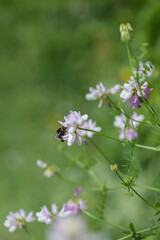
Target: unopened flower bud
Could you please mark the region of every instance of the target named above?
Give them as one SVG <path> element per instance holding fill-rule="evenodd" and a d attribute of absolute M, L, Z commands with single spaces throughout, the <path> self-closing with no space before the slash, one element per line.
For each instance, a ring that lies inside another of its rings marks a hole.
<path fill-rule="evenodd" d="M 44 176 L 48 178 L 50 178 L 60 171 L 60 169 L 53 165 L 49 165 L 44 172 Z"/>
<path fill-rule="evenodd" d="M 133 176 L 130 176 L 130 180 L 132 183 L 134 179 Z"/>
<path fill-rule="evenodd" d="M 133 29 L 130 23 L 122 24 L 124 23 L 120 24 L 120 28 L 121 40 L 123 42 L 129 42 L 131 38 L 131 34 L 133 30 Z"/>
<path fill-rule="evenodd" d="M 119 165 L 115 164 L 110 166 L 111 170 L 111 171 L 116 172 L 118 171 L 118 166 Z"/>

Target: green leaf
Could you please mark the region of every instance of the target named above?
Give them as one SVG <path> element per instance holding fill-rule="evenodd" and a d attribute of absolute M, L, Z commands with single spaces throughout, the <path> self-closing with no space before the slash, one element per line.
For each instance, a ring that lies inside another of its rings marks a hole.
<path fill-rule="evenodd" d="M 129 227 L 132 232 L 135 233 L 135 229 L 133 223 L 130 223 Z"/>
<path fill-rule="evenodd" d="M 156 216 L 160 214 L 160 210 L 159 212 L 158 210 L 154 216 Z"/>
<path fill-rule="evenodd" d="M 157 201 L 155 205 L 155 207 L 157 207 L 158 209 L 159 205 L 159 202 Z"/>

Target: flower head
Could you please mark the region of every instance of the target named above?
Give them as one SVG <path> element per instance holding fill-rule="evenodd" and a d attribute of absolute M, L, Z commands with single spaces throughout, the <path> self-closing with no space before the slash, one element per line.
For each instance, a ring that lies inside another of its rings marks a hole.
<path fill-rule="evenodd" d="M 54 165 L 50 165 L 45 169 L 44 174 L 44 176 L 48 178 L 50 178 L 54 176 L 54 175 L 60 171 L 61 170 Z"/>
<path fill-rule="evenodd" d="M 74 195 L 77 196 L 82 192 L 82 188 L 76 188 L 75 191 Z"/>
<path fill-rule="evenodd" d="M 136 112 L 133 112 L 133 113 L 130 120 L 129 121 L 130 126 L 136 129 L 140 123 L 140 122 L 144 120 L 144 115 L 142 114 L 138 115 Z"/>
<path fill-rule="evenodd" d="M 143 82 L 146 78 L 146 77 L 150 77 L 151 76 L 153 72 L 155 67 L 154 66 L 150 61 L 148 61 L 144 63 L 143 62 L 139 62 L 139 66 L 138 70 L 136 69 L 134 69 L 135 74 L 136 76 L 138 75 L 139 82 Z"/>
<path fill-rule="evenodd" d="M 85 97 L 86 97 L 87 100 L 93 100 L 100 99 L 99 105 L 97 106 L 101 107 L 105 103 L 108 96 L 114 94 L 118 93 L 120 90 L 120 85 L 118 84 L 114 86 L 115 87 L 109 89 L 105 88 L 103 84 L 100 81 L 100 83 L 96 85 L 96 89 L 95 89 L 92 87 L 89 88 L 90 93 L 87 93 Z"/>
<path fill-rule="evenodd" d="M 135 130 L 129 127 L 126 127 L 124 131 L 124 129 L 120 129 L 119 131 L 120 135 L 119 133 L 119 138 L 120 140 L 127 139 L 130 141 L 133 139 L 139 138 L 138 137 L 138 132 Z"/>
<path fill-rule="evenodd" d="M 96 121 L 94 121 L 91 119 L 88 120 L 88 121 L 84 123 L 83 128 L 90 130 L 94 130 L 95 131 L 100 132 L 102 128 L 97 126 L 96 125 Z M 94 133 L 95 132 L 87 131 L 82 131 L 82 136 L 86 136 L 90 138 L 93 137 Z"/>
<path fill-rule="evenodd" d="M 44 172 L 44 176 L 48 178 L 50 178 L 54 176 L 54 175 L 60 171 L 60 169 L 54 165 L 52 164 L 53 165 L 48 165 L 44 162 L 41 160 L 37 160 L 37 166 L 41 167 L 39 168 L 44 168 L 45 169 Z"/>
<path fill-rule="evenodd" d="M 141 115 L 137 115 L 136 111 L 135 113 L 134 111 L 129 121 L 128 126 L 126 122 L 126 118 L 123 114 L 116 116 L 115 115 L 114 126 L 118 128 L 119 128 L 119 134 L 120 132 L 119 139 L 124 140 L 122 139 L 127 139 L 131 141 L 133 139 L 138 138 L 138 135 L 137 128 L 140 122 L 143 121 L 144 117 L 141 113 Z"/>
<path fill-rule="evenodd" d="M 116 172 L 118 171 L 118 166 L 119 165 L 115 164 L 110 166 L 111 170 L 111 171 Z"/>
<path fill-rule="evenodd" d="M 67 141 L 68 146 L 70 146 L 75 142 L 77 142 L 79 146 L 80 145 L 82 144 L 82 139 L 81 132 L 82 132 L 79 128 L 83 127 L 84 123 L 87 121 L 88 117 L 88 115 L 87 114 L 83 115 L 81 115 L 80 111 L 78 112 L 74 111 L 70 111 L 69 115 L 64 117 L 65 121 L 65 122 L 58 121 L 63 127 L 67 128 L 66 133 L 66 134 L 62 136 L 63 140 L 63 141 Z"/>
<path fill-rule="evenodd" d="M 38 216 L 38 221 L 41 222 L 45 222 L 43 223 L 49 224 L 54 220 L 58 213 L 58 209 L 55 203 L 53 203 L 52 205 L 52 209 L 51 213 L 45 205 L 42 207 L 41 206 L 41 211 L 36 213 L 37 218 Z"/>
<path fill-rule="evenodd" d="M 59 122 L 65 130 L 64 132 L 63 130 L 63 134 L 60 135 L 61 141 L 67 141 L 68 146 L 70 146 L 76 142 L 77 142 L 79 146 L 81 145 L 83 140 L 85 141 L 86 140 L 85 137 L 92 137 L 94 133 L 92 132 L 86 131 L 81 129 L 81 128 L 91 130 L 97 131 L 97 132 L 101 131 L 101 128 L 96 126 L 96 122 L 93 122 L 90 118 L 87 122 L 88 116 L 87 114 L 83 115 L 82 116 L 80 112 L 73 111 L 75 112 L 71 111 L 70 110 L 70 114 L 66 117 L 66 116 L 64 117 L 65 121 L 66 122 L 63 122 L 59 121 Z"/>
<path fill-rule="evenodd" d="M 120 23 L 120 27 L 121 41 L 124 42 L 128 42 L 131 38 L 131 34 L 133 30 L 133 29 L 130 23 L 125 23 L 127 24 L 122 23 L 121 25 Z"/>
<path fill-rule="evenodd" d="M 89 239 L 87 237 L 87 226 L 85 221 L 81 216 L 73 215 L 75 216 L 71 216 L 63 218 L 58 218 L 56 222 L 49 230 L 47 236 L 48 234 L 48 236 L 47 240 L 85 240 Z"/>
<path fill-rule="evenodd" d="M 19 212 L 14 212 L 16 213 L 10 212 L 9 215 L 8 214 L 7 218 L 4 223 L 4 226 L 8 228 L 10 233 L 11 232 L 12 232 L 16 230 L 17 229 L 22 229 L 26 224 L 26 222 L 31 222 L 35 221 L 35 218 L 33 217 L 33 213 L 32 211 L 27 214 L 26 213 L 23 209 L 20 209 Z"/>
<path fill-rule="evenodd" d="M 125 83 L 124 86 L 121 87 L 123 90 L 121 94 L 120 93 L 120 97 L 124 99 L 123 102 L 129 101 L 129 107 L 133 108 L 140 108 L 142 104 L 142 98 L 141 93 L 142 91 L 143 96 L 145 99 L 149 99 L 150 97 L 149 92 L 150 94 L 153 90 L 153 87 L 152 89 L 148 88 L 148 83 L 145 81 L 143 85 L 141 86 L 141 92 L 140 90 L 137 82 L 131 76 L 131 80 L 128 80 L 128 83 Z"/>
<path fill-rule="evenodd" d="M 59 216 L 64 217 L 72 215 L 76 215 L 80 213 L 82 208 L 82 210 L 86 210 L 87 209 L 86 202 L 88 202 L 81 199 L 73 199 L 75 200 L 70 200 L 66 203 L 63 206 L 59 214 Z"/>

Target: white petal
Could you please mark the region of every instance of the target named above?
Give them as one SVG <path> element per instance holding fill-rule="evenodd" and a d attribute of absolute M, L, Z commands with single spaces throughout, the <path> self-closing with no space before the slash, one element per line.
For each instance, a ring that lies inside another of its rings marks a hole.
<path fill-rule="evenodd" d="M 82 144 L 82 137 L 81 136 L 77 136 L 77 142 L 79 146 Z"/>
<path fill-rule="evenodd" d="M 17 226 L 12 226 L 9 228 L 9 232 L 14 232 L 17 228 Z"/>
<path fill-rule="evenodd" d="M 84 120 L 82 116 L 78 121 L 78 125 L 82 126 L 84 124 Z"/>
<path fill-rule="evenodd" d="M 140 98 L 141 96 L 140 90 L 137 90 L 137 94 Z M 143 90 L 142 93 L 144 96 Z"/>
<path fill-rule="evenodd" d="M 126 100 L 128 99 L 132 96 L 132 92 L 128 92 L 124 90 L 123 90 L 121 94 L 120 93 L 120 97 Z"/>
<path fill-rule="evenodd" d="M 85 96 L 86 99 L 90 101 L 91 100 L 96 100 L 97 98 L 95 94 L 91 93 L 87 93 Z"/>
<path fill-rule="evenodd" d="M 70 146 L 75 142 L 76 134 L 69 134 L 68 143 L 67 141 L 68 146 Z"/>
<path fill-rule="evenodd" d="M 47 166 L 47 164 L 41 160 L 37 160 L 37 166 L 39 166 L 41 168 L 46 168 Z"/>
<path fill-rule="evenodd" d="M 71 135 L 72 134 L 75 132 L 76 128 L 74 127 L 70 127 L 68 131 Z"/>
<path fill-rule="evenodd" d="M 88 117 L 88 116 L 89 115 L 85 114 L 81 117 L 85 120 L 83 121 L 87 121 Z"/>

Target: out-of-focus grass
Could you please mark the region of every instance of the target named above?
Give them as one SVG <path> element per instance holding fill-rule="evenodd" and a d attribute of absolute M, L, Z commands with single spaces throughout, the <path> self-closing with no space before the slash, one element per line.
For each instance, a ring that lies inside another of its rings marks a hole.
<path fill-rule="evenodd" d="M 20 1 L 16 0 L 12 1 L 0 1 L 0 27 L 1 31 L 0 52 L 0 108 L 1 114 L 0 123 L 1 127 L 0 150 L 0 187 L 1 191 L 0 198 L 0 238 L 4 240 L 28 239 L 21 230 L 11 234 L 2 226 L 8 211 L 17 211 L 20 207 L 28 211 L 39 211 L 41 206 L 45 204 L 49 207 L 53 201 L 58 203 L 59 207 L 73 195 L 74 188 L 56 177 L 52 179 L 45 179 L 42 175 L 42 171 L 36 167 L 36 160 L 41 159 L 49 163 L 53 163 L 63 170 L 61 174 L 83 185 L 95 186 L 95 184 L 85 172 L 76 167 L 70 168 L 68 155 L 73 157 L 73 161 L 78 156 L 83 159 L 83 153 L 87 151 L 87 155 L 90 161 L 97 160 L 95 170 L 102 180 L 106 180 L 107 185 L 111 186 L 120 184 L 103 159 L 91 145 L 87 148 L 74 146 L 68 148 L 63 144 L 54 140 L 55 131 L 59 126 L 57 122 L 67 115 L 69 110 L 79 110 L 83 113 L 88 113 L 91 118 L 97 121 L 97 125 L 102 126 L 104 132 L 112 136 L 117 136 L 117 131 L 113 126 L 114 117 L 110 110 L 105 106 L 101 109 L 97 109 L 98 102 L 87 102 L 84 97 L 90 85 L 95 86 L 100 80 L 110 88 L 117 83 L 126 81 L 130 73 L 125 46 L 119 39 L 119 23 L 130 21 L 135 30 L 134 34 L 133 45 L 137 52 L 141 42 L 149 42 L 149 54 L 146 59 L 152 60 L 156 68 L 155 75 L 149 82 L 154 88 L 150 104 L 155 104 L 158 110 L 160 83 L 159 85 L 160 47 L 159 23 L 160 5 L 158 1 L 107 1 L 84 1 L 80 0 L 74 1 Z M 135 226 L 140 229 L 150 224 L 150 217 L 153 213 L 140 199 L 123 196 L 122 191 L 108 193 L 106 208 L 106 219 L 126 225 L 130 222 L 135 222 Z M 143 150 L 136 151 L 141 163 L 143 171 L 138 182 L 159 187 L 159 154 Z M 123 149 L 120 144 L 103 139 L 96 135 L 94 139 L 112 160 L 117 163 L 123 163 L 122 154 Z M 150 145 L 159 145 L 159 132 L 142 126 L 139 142 Z M 40 223 L 33 223 L 29 227 L 36 239 L 45 239 L 45 225 Z M 84 190 L 83 197 L 89 199 L 89 209 L 96 213 L 97 200 L 100 194 Z M 119 231 L 108 228 L 113 239 L 120 236 Z M 150 192 L 142 191 L 146 197 L 152 200 L 155 195 Z M 145 113 L 146 118 L 151 118 L 144 107 L 137 111 Z M 97 228 L 96 224 L 92 222 L 92 228 Z M 131 112 L 125 103 L 126 111 Z M 115 102 L 120 100 L 115 97 Z"/>

